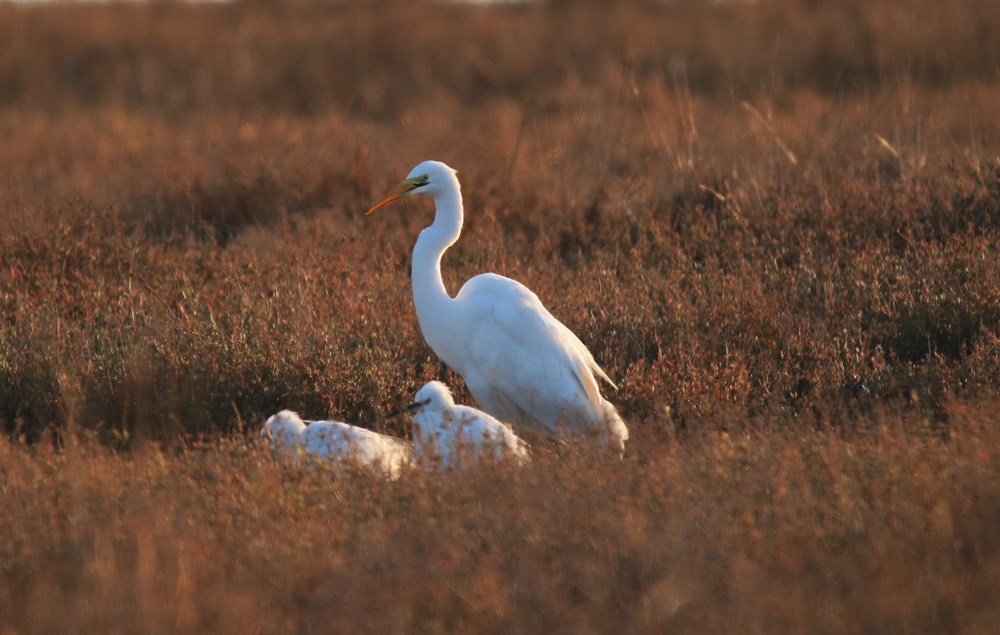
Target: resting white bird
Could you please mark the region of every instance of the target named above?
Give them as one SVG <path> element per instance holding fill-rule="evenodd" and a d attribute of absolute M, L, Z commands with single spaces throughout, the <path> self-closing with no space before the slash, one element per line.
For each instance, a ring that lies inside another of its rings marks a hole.
<path fill-rule="evenodd" d="M 414 453 L 416 460 L 440 465 L 442 469 L 457 468 L 478 462 L 480 457 L 487 456 L 494 460 L 509 458 L 518 463 L 526 463 L 529 459 L 527 444 L 514 433 L 510 427 L 487 414 L 469 406 L 456 405 L 448 387 L 439 381 L 430 381 L 416 393 L 415 400 L 405 409 L 414 412 Z"/>
<path fill-rule="evenodd" d="M 403 197 L 421 193 L 433 198 L 436 208 L 435 222 L 420 233 L 412 256 L 412 283 L 415 309 L 423 335 L 432 349 L 449 367 L 462 376 L 475 399 L 485 411 L 503 421 L 546 436 L 580 436 L 597 439 L 621 453 L 629 436 L 626 426 L 612 404 L 601 396 L 597 378 L 613 383 L 578 337 L 548 312 L 534 292 L 514 280 L 491 273 L 478 275 L 467 281 L 453 299 L 443 284 L 440 266 L 443 253 L 459 239 L 463 222 L 463 208 L 459 182 L 453 169 L 440 162 L 426 161 L 416 166 L 405 179 L 368 210 L 368 215 Z"/>
<path fill-rule="evenodd" d="M 409 444 L 400 439 L 348 424 L 334 421 L 314 421 L 308 425 L 293 411 L 283 410 L 267 419 L 261 431 L 261 437 L 267 439 L 275 451 L 297 460 L 302 455 L 332 462 L 348 460 L 383 471 L 393 478 L 398 477 L 403 465 L 410 460 L 411 451 Z"/>

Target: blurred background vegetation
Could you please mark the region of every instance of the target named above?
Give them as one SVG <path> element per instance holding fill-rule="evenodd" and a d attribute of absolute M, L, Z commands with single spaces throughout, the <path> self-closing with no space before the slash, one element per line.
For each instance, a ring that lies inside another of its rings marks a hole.
<path fill-rule="evenodd" d="M 1000 300 L 997 264 L 1000 17 L 986 2 L 959 2 L 587 2 L 573 3 L 289 2 L 0 6 L 0 111 L 3 233 L 1 247 L 0 420 L 28 436 L 72 422 L 122 437 L 175 438 L 178 433 L 233 429 L 284 406 L 373 424 L 424 380 L 448 375 L 419 337 L 408 294 L 408 251 L 431 212 L 417 203 L 368 219 L 361 210 L 419 160 L 434 157 L 460 169 L 469 214 L 466 233 L 444 264 L 453 293 L 473 273 L 494 269 L 527 283 L 594 351 L 623 389 L 613 398 L 639 429 L 709 420 L 714 412 L 791 414 L 898 394 L 939 399 L 997 385 Z"/>

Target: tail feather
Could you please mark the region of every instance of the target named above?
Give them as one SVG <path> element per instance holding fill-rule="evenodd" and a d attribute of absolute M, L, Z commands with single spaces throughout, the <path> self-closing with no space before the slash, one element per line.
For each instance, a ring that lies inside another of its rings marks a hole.
<path fill-rule="evenodd" d="M 624 453 L 625 441 L 629 440 L 629 433 L 625 423 L 614 407 L 610 402 L 603 400 L 603 416 L 605 425 L 609 435 L 608 441 L 609 445 L 617 450 L 621 453 Z"/>

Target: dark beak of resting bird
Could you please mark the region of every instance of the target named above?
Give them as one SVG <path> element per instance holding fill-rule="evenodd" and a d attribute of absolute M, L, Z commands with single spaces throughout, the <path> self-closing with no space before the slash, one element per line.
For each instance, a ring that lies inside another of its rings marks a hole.
<path fill-rule="evenodd" d="M 410 412 L 418 410 L 426 405 L 426 402 L 414 402 L 402 408 L 392 411 L 386 415 L 388 419 L 394 417 Z"/>
<path fill-rule="evenodd" d="M 421 185 L 414 179 L 407 179 L 402 182 L 391 190 L 367 210 L 366 215 L 371 214 L 378 210 L 391 204 Z"/>

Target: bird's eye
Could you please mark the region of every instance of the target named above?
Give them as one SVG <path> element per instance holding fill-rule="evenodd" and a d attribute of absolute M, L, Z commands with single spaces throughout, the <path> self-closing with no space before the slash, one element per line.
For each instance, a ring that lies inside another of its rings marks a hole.
<path fill-rule="evenodd" d="M 432 400 L 432 398 L 428 398 L 421 402 L 423 406 L 426 406 L 430 404 Z"/>
<path fill-rule="evenodd" d="M 425 186 L 429 183 L 429 177 L 426 175 L 422 175 L 416 179 L 415 184 L 416 187 L 420 187 Z"/>

